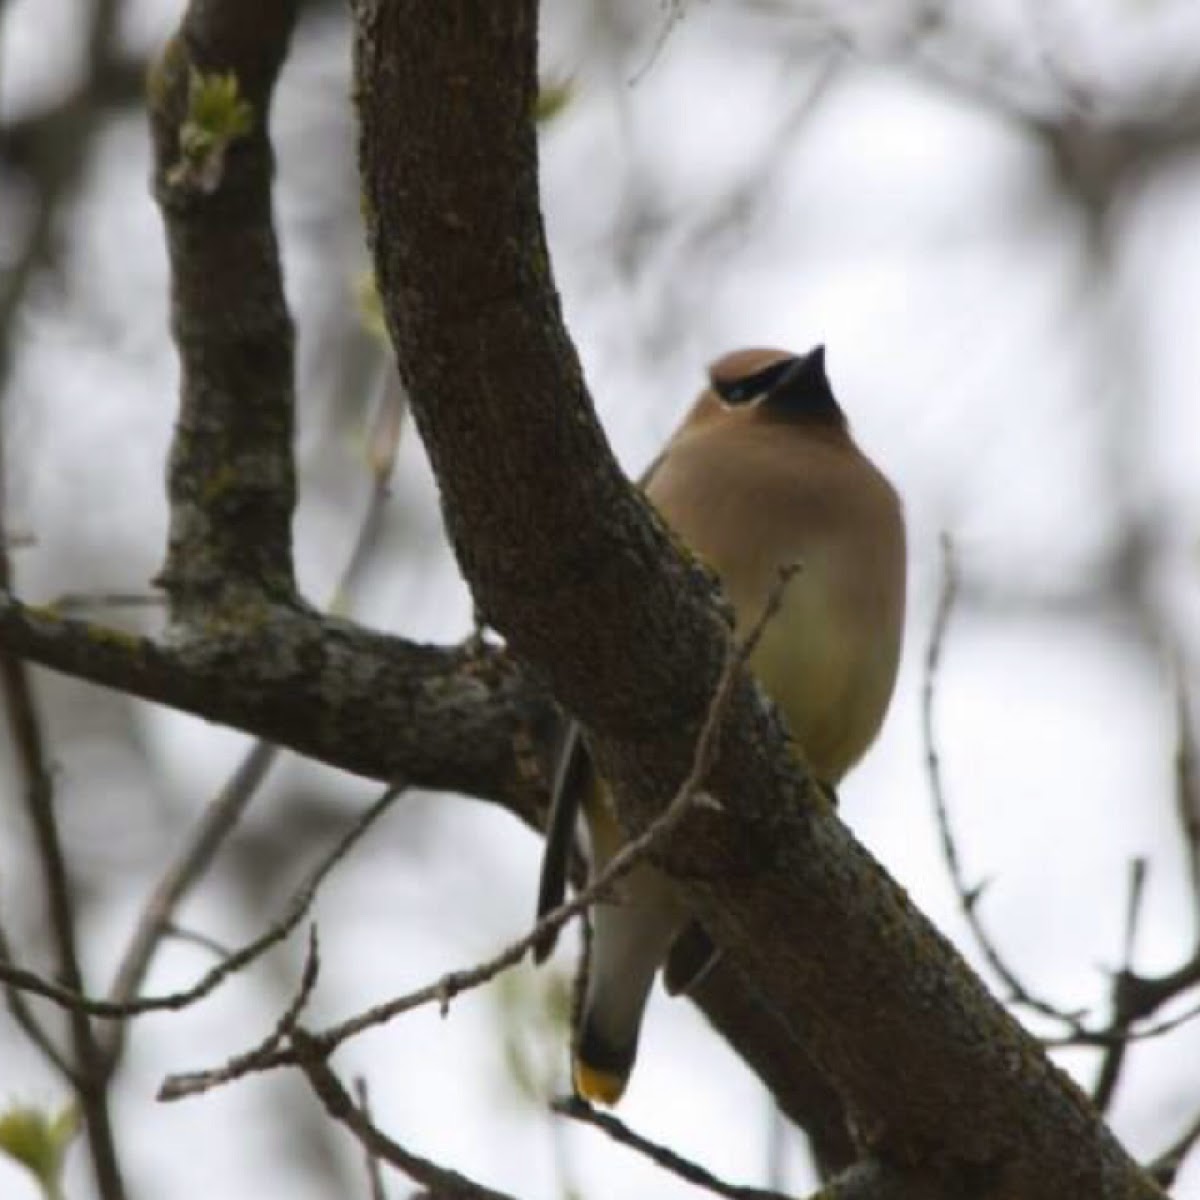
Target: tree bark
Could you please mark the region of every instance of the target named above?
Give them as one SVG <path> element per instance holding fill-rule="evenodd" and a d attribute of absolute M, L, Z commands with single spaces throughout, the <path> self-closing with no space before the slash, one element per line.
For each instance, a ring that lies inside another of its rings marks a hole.
<path fill-rule="evenodd" d="M 554 292 L 538 206 L 536 138 L 531 114 L 536 91 L 536 2 L 457 0 L 434 9 L 415 0 L 359 0 L 355 7 L 365 206 L 385 310 L 416 417 L 438 476 L 448 528 L 477 601 L 517 654 L 544 672 L 557 696 L 584 722 L 628 828 L 644 828 L 684 776 L 730 636 L 704 573 L 683 555 L 619 472 L 595 420 Z M 1152 1198 L 1160 1190 L 1123 1152 L 1085 1098 L 998 1003 L 824 803 L 750 680 L 743 679 L 730 707 L 711 788 L 723 807 L 692 815 L 662 855 L 662 862 L 782 1026 L 804 1047 L 848 1103 L 861 1144 L 882 1164 L 878 1194 L 900 1166 L 933 1196 Z"/>

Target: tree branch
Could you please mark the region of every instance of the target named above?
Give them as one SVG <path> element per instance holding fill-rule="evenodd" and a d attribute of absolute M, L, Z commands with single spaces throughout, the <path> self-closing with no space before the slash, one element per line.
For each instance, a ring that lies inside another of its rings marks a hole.
<path fill-rule="evenodd" d="M 731 1184 L 717 1177 L 706 1169 L 684 1158 L 669 1148 L 653 1142 L 636 1133 L 621 1121 L 610 1114 L 599 1112 L 578 1097 L 572 1096 L 554 1101 L 551 1106 L 555 1113 L 598 1128 L 615 1141 L 630 1148 L 652 1160 L 665 1170 L 699 1187 L 730 1200 L 787 1200 L 780 1193 L 754 1187 Z"/>
<path fill-rule="evenodd" d="M 160 577 L 177 619 L 187 620 L 206 608 L 293 601 L 295 591 L 290 538 L 296 486 L 292 450 L 294 397 L 293 324 L 286 303 L 271 208 L 271 180 L 274 163 L 267 125 L 273 87 L 288 47 L 297 8 L 296 0 L 261 0 L 254 4 L 214 1 L 190 4 L 181 28 L 155 68 L 150 81 L 150 110 L 155 149 L 155 192 L 164 218 L 171 267 L 173 331 L 182 364 L 180 406 L 168 473 L 171 520 L 167 558 Z M 215 100 L 222 77 L 232 83 L 223 106 Z"/>
<path fill-rule="evenodd" d="M 47 757 L 42 724 L 27 665 L 6 645 L 0 645 L 0 685 L 6 718 L 23 783 L 21 793 L 40 865 L 59 975 L 64 989 L 79 994 L 84 990 L 78 943 L 73 892 L 61 839 L 50 763 Z M 83 1117 L 97 1187 L 102 1200 L 125 1200 L 125 1189 L 112 1127 L 103 1057 L 87 1013 L 77 1008 L 70 1010 L 71 1057 L 69 1066 L 34 1016 L 10 998 L 9 1005 L 33 1034 L 34 1039 L 49 1059 L 70 1075 Z M 5 539 L 5 483 L 0 465 L 0 590 L 11 587 L 12 575 Z M 10 997 L 16 982 L 6 939 L 0 938 L 0 976 Z M 4 445 L 0 438 L 0 464 L 4 458 Z"/>
<path fill-rule="evenodd" d="M 213 623 L 203 640 L 164 642 L 24 604 L 0 590 L 0 647 L 49 668 L 249 732 L 334 766 L 381 781 L 402 776 L 421 787 L 461 792 L 502 803 L 531 825 L 539 826 L 546 799 L 537 753 L 552 712 L 547 697 L 529 683 L 504 651 L 474 642 L 445 648 L 423 645 L 369 631 L 344 620 L 286 606 L 273 606 L 242 622 Z"/>
<path fill-rule="evenodd" d="M 369 1188 L 370 1200 L 387 1200 L 379 1156 L 370 1146 L 364 1146 L 365 1166 Z M 374 1120 L 371 1112 L 368 1085 L 364 1076 L 355 1076 L 353 1083 L 355 1100 L 364 1120 L 374 1126 Z"/>
<path fill-rule="evenodd" d="M 314 1091 L 330 1116 L 348 1129 L 370 1155 L 385 1162 L 411 1179 L 432 1189 L 438 1200 L 514 1200 L 509 1196 L 479 1184 L 455 1171 L 442 1167 L 407 1150 L 379 1130 L 359 1107 L 329 1067 L 322 1052 L 298 1029 L 291 1034 L 300 1064 Z"/>
<path fill-rule="evenodd" d="M 483 985 L 521 961 L 533 949 L 610 892 L 612 887 L 655 849 L 698 807 L 714 803 L 702 789 L 710 770 L 733 686 L 765 627 L 777 611 L 787 585 L 798 568 L 794 566 L 783 570 L 762 616 L 741 645 L 730 644 L 727 659 L 694 750 L 692 767 L 668 806 L 644 832 L 621 847 L 600 872 L 571 898 L 540 917 L 533 928 L 489 957 L 468 968 L 446 974 L 433 982 L 373 1007 L 309 1037 L 327 1056 L 345 1041 L 419 1007 L 436 1003 L 444 1013 L 455 996 Z M 160 1098 L 174 1100 L 193 1095 L 236 1077 L 227 1067 L 169 1076 L 160 1089 Z M 296 1063 L 294 1052 L 285 1049 L 273 1054 L 251 1052 L 237 1057 L 239 1062 L 256 1071 Z"/>
<path fill-rule="evenodd" d="M 90 997 L 77 985 L 59 986 L 29 971 L 0 962 L 0 981 L 51 1001 L 77 1017 L 93 1016 L 110 1020 L 124 1020 L 149 1013 L 182 1010 L 205 998 L 227 979 L 241 971 L 289 935 L 307 914 L 324 879 L 345 857 L 366 832 L 405 789 L 400 783 L 391 786 L 359 816 L 290 896 L 281 916 L 250 942 L 225 957 L 190 987 L 168 994 L 115 1000 Z"/>
<path fill-rule="evenodd" d="M 30 286 L 41 270 L 54 263 L 58 250 L 55 233 L 60 214 L 87 176 L 92 140 L 104 108 L 120 101 L 132 101 L 141 96 L 143 71 L 134 71 L 117 57 L 115 35 L 121 19 L 122 0 L 93 0 L 86 15 L 84 75 L 73 94 L 53 109 L 26 120 L 0 123 L 0 160 L 6 168 L 27 172 L 36 196 L 31 224 L 22 247 L 6 264 L 0 289 L 0 397 L 7 387 L 12 363 L 12 336 L 14 322 Z M 131 75 L 137 80 L 130 92 Z"/>
<path fill-rule="evenodd" d="M 386 314 L 418 422 L 439 479 L 450 534 L 480 607 L 520 655 L 545 672 L 556 695 L 591 728 L 600 771 L 614 788 L 622 820 L 634 832 L 650 824 L 682 779 L 721 661 L 724 631 L 703 571 L 684 559 L 618 471 L 592 413 L 553 290 L 538 208 L 536 145 L 531 115 L 535 90 L 536 5 L 530 0 L 498 6 L 484 0 L 460 0 L 433 13 L 416 0 L 361 0 L 355 5 L 365 204 Z M 736 686 L 710 787 L 724 810 L 697 810 L 660 855 L 716 941 L 739 962 L 767 1004 L 848 1100 L 863 1141 L 959 1198 L 982 1165 L 998 1173 L 1006 1197 L 1154 1197 L 1158 1188 L 1121 1150 L 1082 1095 L 1003 1009 L 849 833 L 799 767 L 778 723 L 744 673 Z"/>
<path fill-rule="evenodd" d="M 979 908 L 986 883 L 968 884 L 955 837 L 942 776 L 941 759 L 935 734 L 934 712 L 938 678 L 947 635 L 958 594 L 958 578 L 952 543 L 947 535 L 941 537 L 942 581 L 925 654 L 921 694 L 921 727 L 926 769 L 942 853 L 962 915 L 979 950 L 992 972 L 1005 988 L 1009 1001 L 1061 1023 L 1074 1032 L 1079 1032 L 1085 1010 L 1068 1010 L 1037 995 L 1026 986 L 996 945 L 981 918 Z"/>

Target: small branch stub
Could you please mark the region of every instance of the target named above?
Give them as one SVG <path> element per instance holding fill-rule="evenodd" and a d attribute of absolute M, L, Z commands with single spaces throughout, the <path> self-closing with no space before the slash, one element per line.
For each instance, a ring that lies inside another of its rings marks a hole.
<path fill-rule="evenodd" d="M 252 106 L 242 97 L 235 72 L 204 74 L 193 66 L 189 73 L 187 116 L 179 131 L 179 160 L 166 174 L 170 186 L 194 189 L 207 195 L 216 191 L 223 177 L 227 150 L 232 143 L 247 135 L 253 127 L 254 113 Z"/>

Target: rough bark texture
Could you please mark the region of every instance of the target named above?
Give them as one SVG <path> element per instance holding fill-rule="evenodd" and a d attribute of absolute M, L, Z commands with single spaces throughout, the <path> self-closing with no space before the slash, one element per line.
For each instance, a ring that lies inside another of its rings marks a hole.
<path fill-rule="evenodd" d="M 375 633 L 347 622 L 286 607 L 262 607 L 258 624 L 249 620 L 168 644 L 27 606 L 0 594 L 0 639 L 6 649 L 50 668 L 243 730 L 343 769 L 385 781 L 402 778 L 417 786 L 460 792 L 501 803 L 534 827 L 540 827 L 545 812 L 545 786 L 539 758 L 551 712 L 546 694 L 533 687 L 503 651 L 488 647 L 439 648 Z"/>
<path fill-rule="evenodd" d="M 536 3 L 462 0 L 433 9 L 415 0 L 359 0 L 357 59 L 368 219 L 388 320 L 442 492 L 448 527 L 478 602 L 518 653 L 545 671 L 555 692 L 593 731 L 599 760 L 631 829 L 646 825 L 682 778 L 727 640 L 706 583 L 676 550 L 615 468 L 588 403 L 550 279 L 537 202 L 536 145 L 531 114 L 536 85 Z M 938 1195 L 1005 1197 L 1150 1197 L 1160 1191 L 1122 1151 L 1080 1093 L 1001 1007 L 816 794 L 751 685 L 745 680 L 731 705 L 713 787 L 726 809 L 687 822 L 663 857 L 714 934 L 848 1102 L 861 1140 L 885 1163 L 903 1164 Z"/>
<path fill-rule="evenodd" d="M 172 329 L 182 363 L 180 404 L 168 475 L 171 521 L 167 559 L 160 577 L 178 617 L 202 605 L 235 605 L 247 596 L 287 600 L 295 595 L 290 543 L 295 484 L 292 449 L 294 400 L 293 325 L 286 304 L 271 211 L 271 180 L 274 164 L 267 128 L 270 95 L 286 53 L 296 10 L 295 0 L 257 0 L 253 5 L 194 4 L 150 79 L 151 118 L 156 150 L 155 193 L 165 218 L 172 282 Z M 204 179 L 186 170 L 185 129 L 201 122 L 194 91 L 199 79 L 227 75 L 236 81 L 237 95 L 249 105 L 250 127 L 244 135 L 231 136 Z"/>

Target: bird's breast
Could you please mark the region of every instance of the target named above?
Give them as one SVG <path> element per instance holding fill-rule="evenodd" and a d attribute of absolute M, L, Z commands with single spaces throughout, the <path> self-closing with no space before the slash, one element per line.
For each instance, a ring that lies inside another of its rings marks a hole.
<path fill-rule="evenodd" d="M 779 454 L 780 446 L 757 441 L 721 446 L 721 455 L 709 454 L 703 442 L 667 454 L 647 493 L 684 542 L 718 574 L 734 607 L 740 637 L 760 618 L 785 566 L 799 564 L 777 612 L 766 627 L 750 662 L 756 675 L 781 711 L 815 772 L 833 784 L 859 759 L 876 735 L 890 699 L 898 663 L 904 605 L 904 532 L 898 501 L 888 483 L 853 447 L 799 446 L 791 458 Z"/>

